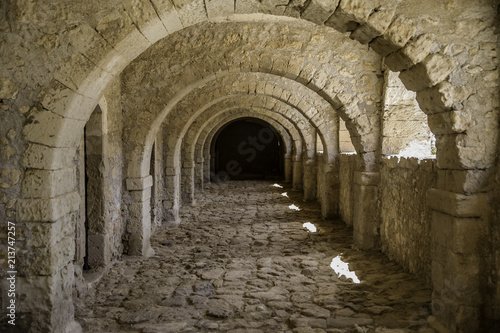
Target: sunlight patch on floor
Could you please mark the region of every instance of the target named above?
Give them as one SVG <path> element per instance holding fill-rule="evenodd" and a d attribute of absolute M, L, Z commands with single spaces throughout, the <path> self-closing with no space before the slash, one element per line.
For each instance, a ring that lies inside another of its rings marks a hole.
<path fill-rule="evenodd" d="M 312 223 L 311 222 L 307 222 L 303 224 L 303 228 L 307 229 L 310 232 L 315 233 L 317 230 L 316 226 Z"/>
<path fill-rule="evenodd" d="M 339 277 L 344 276 L 348 279 L 351 279 L 354 283 L 359 284 L 360 282 L 354 271 L 350 271 L 349 268 L 349 264 L 343 261 L 342 260 L 340 255 L 336 256 L 338 257 L 333 258 L 331 263 L 330 266 L 335 272 Z"/>

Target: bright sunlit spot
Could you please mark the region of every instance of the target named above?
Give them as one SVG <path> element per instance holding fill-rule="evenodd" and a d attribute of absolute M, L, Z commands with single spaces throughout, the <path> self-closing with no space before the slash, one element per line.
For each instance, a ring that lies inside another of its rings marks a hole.
<path fill-rule="evenodd" d="M 349 271 L 349 264 L 345 262 L 343 262 L 339 254 L 337 257 L 333 258 L 331 263 L 330 265 L 331 267 L 339 277 L 343 275 L 344 276 L 348 279 L 353 279 L 351 280 L 355 283 L 359 285 L 360 281 L 354 272 Z"/>
<path fill-rule="evenodd" d="M 281 194 L 282 196 L 287 197 L 288 197 L 288 196 L 287 192 L 285 192 Z"/>
<path fill-rule="evenodd" d="M 298 207 L 294 204 L 293 204 L 289 206 L 288 207 L 288 208 L 293 210 L 300 211 L 300 208 Z"/>
<path fill-rule="evenodd" d="M 316 226 L 313 223 L 307 222 L 303 224 L 303 228 L 307 229 L 310 232 L 315 233 L 317 230 Z"/>
<path fill-rule="evenodd" d="M 273 185 L 273 186 L 278 188 L 282 188 L 284 187 L 276 183 L 274 184 Z"/>

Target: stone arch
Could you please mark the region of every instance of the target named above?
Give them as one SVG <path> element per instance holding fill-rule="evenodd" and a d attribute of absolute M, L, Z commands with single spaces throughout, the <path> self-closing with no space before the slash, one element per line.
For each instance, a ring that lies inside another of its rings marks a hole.
<path fill-rule="evenodd" d="M 180 151 L 182 139 L 192 123 L 197 117 L 210 108 L 217 109 L 219 102 L 227 100 L 227 95 L 222 95 L 224 96 L 214 100 L 210 103 L 206 104 L 201 108 L 192 108 L 192 116 L 183 107 L 181 110 L 183 116 L 180 118 L 168 118 L 166 121 L 170 127 L 174 129 L 170 134 L 166 141 L 166 145 L 170 147 L 166 162 L 167 164 L 167 179 L 166 190 L 172 200 L 166 208 L 167 214 L 167 218 L 173 223 L 178 223 L 179 198 L 180 192 Z M 315 154 L 315 136 L 312 135 L 314 130 L 312 125 L 304 121 L 303 114 L 295 123 L 303 127 L 302 132 L 307 133 L 304 138 L 309 137 L 304 141 L 309 144 L 308 150 L 311 154 Z M 287 105 L 283 110 L 274 108 L 274 111 L 283 114 L 287 114 L 286 110 L 292 110 Z M 189 116 L 188 120 L 185 119 L 188 114 Z"/>
<path fill-rule="evenodd" d="M 464 142 L 472 144 L 475 138 L 462 135 L 472 125 L 467 122 L 463 123 L 460 113 L 454 108 L 457 103 L 467 105 L 480 98 L 478 94 L 472 98 L 466 97 L 454 86 L 444 79 L 454 69 L 446 57 L 440 53 L 429 55 L 424 46 L 408 32 L 413 25 L 402 18 L 393 20 L 390 9 L 376 11 L 365 8 L 354 10 L 351 1 L 333 2 L 326 5 L 318 1 L 309 1 L 305 7 L 284 6 L 272 7 L 263 3 L 238 1 L 235 6 L 230 2 L 206 2 L 207 9 L 204 15 L 189 17 L 189 6 L 175 6 L 168 2 L 152 1 L 136 6 L 126 5 L 127 15 L 119 16 L 121 21 L 126 21 L 125 27 L 116 32 L 101 30 L 99 34 L 89 26 L 83 25 L 71 32 L 75 37 L 75 54 L 57 74 L 58 79 L 45 86 L 41 99 L 48 111 L 43 111 L 35 116 L 37 122 L 25 126 L 24 135 L 31 144 L 24 154 L 24 167 L 36 169 L 40 166 L 52 175 L 57 174 L 49 168 L 59 162 L 57 158 L 71 153 L 78 140 L 71 132 L 81 132 L 103 89 L 114 75 L 118 73 L 133 59 L 155 41 L 187 25 L 209 19 L 216 20 L 219 14 L 232 15 L 236 7 L 236 13 L 267 12 L 279 15 L 299 16 L 317 23 L 332 26 L 341 31 L 352 31 L 350 35 L 364 43 L 370 41 L 370 45 L 381 55 L 395 54 L 409 64 L 403 75 L 406 86 L 416 90 L 420 105 L 434 120 L 433 131 L 441 131 L 438 140 L 439 151 L 450 151 L 446 156 L 438 157 L 441 167 L 462 172 L 464 179 L 471 177 L 474 170 L 490 166 L 488 152 L 482 152 L 480 161 L 468 157 L 470 150 Z M 74 191 L 69 191 L 60 197 L 52 195 L 45 197 L 42 219 L 54 222 L 76 210 Z M 39 313 L 40 322 L 46 322 L 48 327 L 56 330 L 76 326 L 71 321 L 71 307 L 65 311 L 64 320 L 55 322 L 55 314 L 66 305 L 51 305 L 49 313 Z M 18 207 L 18 218 L 25 222 L 33 222 L 39 219 L 30 217 L 28 211 L 41 201 L 33 202 L 29 196 L 24 195 L 25 200 L 20 200 Z M 463 184 L 459 195 L 477 193 L 484 188 Z M 439 203 L 449 197 L 450 189 L 445 187 L 443 191 L 433 193 Z M 48 156 L 41 165 L 37 157 L 40 151 L 46 152 Z M 423 85 L 412 85 L 414 76 L 419 81 L 428 82 Z M 66 263 L 57 262 L 53 270 L 61 269 Z M 452 200 L 457 203 L 464 198 L 451 195 Z M 50 188 L 54 181 L 45 180 L 43 184 Z M 192 7 L 199 8 L 200 1 L 193 1 Z M 214 10 L 214 5 L 220 5 L 221 11 Z M 480 130 L 481 126 L 474 129 L 476 135 Z M 381 25 L 377 18 L 383 18 Z M 236 15 L 229 19 L 239 19 Z M 69 166 L 69 158 L 64 165 Z"/>

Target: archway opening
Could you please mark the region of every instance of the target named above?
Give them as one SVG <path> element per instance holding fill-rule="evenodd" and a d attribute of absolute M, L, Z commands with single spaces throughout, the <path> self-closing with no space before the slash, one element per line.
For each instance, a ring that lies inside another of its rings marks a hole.
<path fill-rule="evenodd" d="M 215 136 L 211 146 L 211 175 L 212 181 L 235 180 L 283 179 L 284 175 L 284 159 L 283 155 L 284 147 L 282 138 L 272 126 L 266 122 L 255 118 L 242 118 L 229 123 L 221 128 Z"/>

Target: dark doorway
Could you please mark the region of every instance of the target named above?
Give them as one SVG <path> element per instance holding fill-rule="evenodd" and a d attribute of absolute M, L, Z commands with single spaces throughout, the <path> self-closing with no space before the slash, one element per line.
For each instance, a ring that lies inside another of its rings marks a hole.
<path fill-rule="evenodd" d="M 271 125 L 261 120 L 254 118 L 243 118 L 229 123 L 218 131 L 212 142 L 211 153 L 212 158 L 211 163 L 211 181 L 236 180 L 283 179 L 283 146 L 281 137 Z"/>

